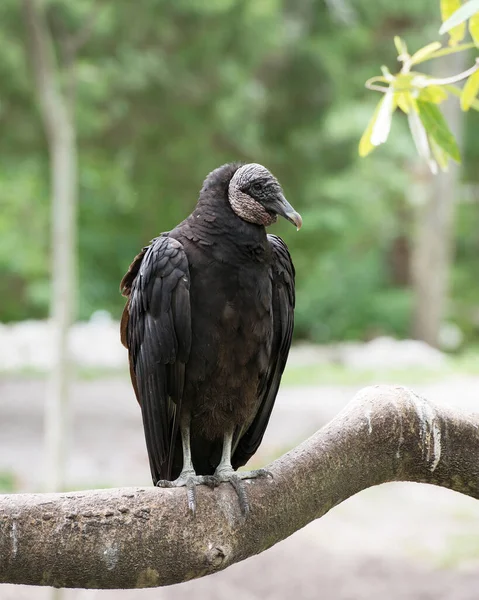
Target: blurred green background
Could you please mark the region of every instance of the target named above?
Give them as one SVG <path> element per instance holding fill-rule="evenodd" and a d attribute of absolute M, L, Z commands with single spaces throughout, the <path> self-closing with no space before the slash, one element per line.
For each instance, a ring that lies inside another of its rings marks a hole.
<path fill-rule="evenodd" d="M 379 334 L 410 336 L 414 295 L 410 274 L 411 238 L 415 223 L 410 188 L 416 156 L 404 117 L 396 117 L 389 142 L 365 160 L 357 156 L 357 144 L 379 97 L 363 88 L 366 79 L 378 73 L 381 64 L 398 69 L 392 37 L 400 34 L 414 50 L 439 37 L 439 1 L 407 0 L 400 2 L 361 0 L 335 2 L 322 0 L 155 0 L 106 2 L 47 0 L 46 14 L 64 80 L 75 72 L 75 118 L 79 155 L 79 319 L 88 319 L 95 310 L 106 309 L 117 319 L 124 305 L 117 285 L 136 252 L 159 232 L 169 230 L 192 210 L 205 174 L 224 162 L 239 160 L 264 163 L 278 176 L 290 201 L 303 216 L 304 228 L 298 235 L 284 223 L 273 228 L 288 242 L 297 268 L 297 337 L 317 342 L 370 338 Z M 3 0 L 0 4 L 0 280 L 0 322 L 47 317 L 49 308 L 50 202 L 48 148 L 36 101 L 31 68 L 25 51 L 26 35 L 19 1 Z M 467 343 L 477 341 L 479 220 L 478 201 L 479 120 L 476 112 L 464 113 L 463 166 L 461 180 L 455 194 L 454 259 L 450 276 L 451 288 L 444 318 L 460 327 Z M 78 52 L 73 65 L 68 65 L 68 43 L 73 33 L 81 31 L 95 4 L 99 8 L 86 41 Z"/>

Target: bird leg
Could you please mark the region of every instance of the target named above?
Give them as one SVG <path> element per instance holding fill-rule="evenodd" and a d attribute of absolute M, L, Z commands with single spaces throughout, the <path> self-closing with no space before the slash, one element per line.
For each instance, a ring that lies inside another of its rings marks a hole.
<path fill-rule="evenodd" d="M 172 481 L 166 480 L 161 480 L 157 481 L 156 486 L 165 488 L 178 487 L 186 487 L 188 504 L 189 509 L 193 515 L 196 513 L 196 485 L 204 484 L 210 487 L 215 487 L 219 484 L 215 477 L 211 476 L 200 476 L 196 474 L 191 457 L 190 430 L 190 414 L 188 413 L 182 417 L 180 424 L 180 430 L 182 442 L 183 458 L 183 466 L 178 478 Z"/>
<path fill-rule="evenodd" d="M 232 485 L 236 492 L 239 500 L 241 511 L 245 516 L 250 512 L 250 507 L 245 485 L 244 480 L 272 476 L 270 472 L 264 469 L 248 471 L 242 471 L 238 472 L 233 469 L 231 462 L 231 457 L 233 434 L 233 430 L 224 434 L 222 457 L 215 471 L 214 477 L 219 483 L 224 482 L 228 482 Z"/>

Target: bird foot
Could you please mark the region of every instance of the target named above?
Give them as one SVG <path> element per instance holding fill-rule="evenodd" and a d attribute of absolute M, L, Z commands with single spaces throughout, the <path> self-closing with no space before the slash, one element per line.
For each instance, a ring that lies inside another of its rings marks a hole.
<path fill-rule="evenodd" d="M 270 477 L 274 477 L 271 473 L 265 469 L 261 469 L 250 471 L 235 471 L 231 468 L 216 469 L 214 477 L 219 483 L 225 482 L 229 482 L 232 486 L 237 494 L 242 514 L 246 517 L 250 511 L 250 507 L 245 484 L 243 480 Z"/>
<path fill-rule="evenodd" d="M 166 480 L 158 480 L 155 486 L 165 488 L 182 487 L 186 487 L 188 507 L 193 516 L 196 514 L 196 486 L 203 484 L 211 488 L 215 488 L 220 484 L 216 477 L 212 476 L 206 476 L 198 475 L 192 470 L 190 471 L 182 471 L 177 479 L 172 481 Z"/>

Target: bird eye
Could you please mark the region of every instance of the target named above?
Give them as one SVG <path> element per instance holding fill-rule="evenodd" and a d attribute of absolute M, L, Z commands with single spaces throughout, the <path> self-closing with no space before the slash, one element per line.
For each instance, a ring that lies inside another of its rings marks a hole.
<path fill-rule="evenodd" d="M 262 187 L 260 183 L 257 182 L 252 185 L 252 189 L 254 192 L 258 192 L 261 191 Z"/>

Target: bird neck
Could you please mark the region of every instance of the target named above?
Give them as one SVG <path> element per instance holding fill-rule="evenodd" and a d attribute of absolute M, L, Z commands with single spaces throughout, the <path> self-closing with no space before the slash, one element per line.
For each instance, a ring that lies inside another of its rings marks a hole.
<path fill-rule="evenodd" d="M 246 221 L 239 217 L 234 211 L 226 198 L 216 198 L 213 203 L 210 198 L 203 199 L 201 196 L 196 207 L 189 219 L 191 226 L 199 233 L 204 232 L 211 236 L 220 237 L 233 243 L 240 246 L 247 245 L 267 245 L 266 230 L 264 226 Z"/>
<path fill-rule="evenodd" d="M 239 260 L 241 264 L 253 263 L 266 265 L 270 263 L 271 257 L 271 251 L 264 226 L 258 225 L 244 221 L 235 214 L 226 200 L 222 202 L 209 200 L 201 197 L 195 209 L 185 221 L 178 226 L 180 237 L 184 237 L 212 260 L 231 265 L 232 267 L 237 266 Z"/>
<path fill-rule="evenodd" d="M 270 251 L 264 225 L 247 222 L 235 213 L 228 199 L 228 187 L 232 176 L 239 165 L 234 163 L 220 167 L 208 175 L 201 190 L 197 204 L 194 210 L 184 223 L 182 227 L 183 232 L 191 240 L 205 248 L 209 247 L 224 248 L 226 255 L 244 255 L 245 258 L 253 256 L 266 261 Z"/>

